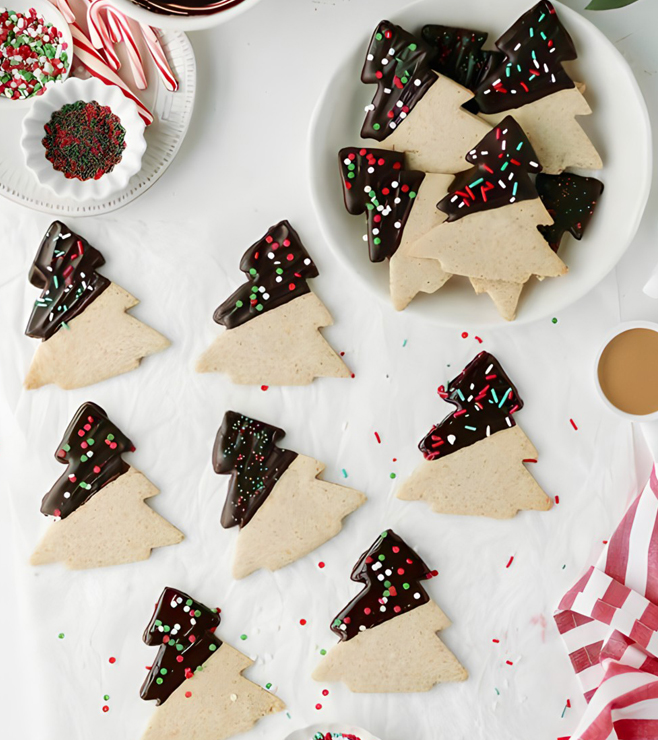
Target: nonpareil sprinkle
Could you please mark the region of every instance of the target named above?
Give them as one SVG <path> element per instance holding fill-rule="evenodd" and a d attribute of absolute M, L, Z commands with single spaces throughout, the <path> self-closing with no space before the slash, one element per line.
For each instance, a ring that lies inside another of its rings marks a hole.
<path fill-rule="evenodd" d="M 83 181 L 93 179 L 97 180 L 111 171 L 121 160 L 125 146 L 125 130 L 118 117 L 106 106 L 102 106 L 96 101 L 87 102 L 80 100 L 64 106 L 53 114 L 44 128 L 46 135 L 41 141 L 46 151 L 46 157 L 51 163 L 54 169 L 61 172 L 69 179 L 77 178 Z"/>
<path fill-rule="evenodd" d="M 23 99 L 42 94 L 49 82 L 63 79 L 70 65 L 67 43 L 62 41 L 62 33 L 54 25 L 46 23 L 45 19 L 32 8 L 25 13 L 0 8 L 0 95 L 10 99 Z"/>

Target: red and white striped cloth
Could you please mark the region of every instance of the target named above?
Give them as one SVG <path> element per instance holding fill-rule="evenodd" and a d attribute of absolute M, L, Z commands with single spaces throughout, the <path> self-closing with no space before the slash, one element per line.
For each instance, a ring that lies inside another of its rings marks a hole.
<path fill-rule="evenodd" d="M 646 487 L 631 505 L 598 561 L 564 596 L 554 616 L 589 705 L 571 740 L 658 740 L 658 479 L 655 468 Z"/>

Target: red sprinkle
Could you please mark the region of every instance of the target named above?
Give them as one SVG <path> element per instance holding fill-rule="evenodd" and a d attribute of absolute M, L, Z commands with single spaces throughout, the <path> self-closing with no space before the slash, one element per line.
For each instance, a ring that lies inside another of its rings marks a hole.
<path fill-rule="evenodd" d="M 315 709 L 317 710 L 321 710 L 322 708 L 322 704 L 319 703 L 315 705 Z"/>
<path fill-rule="evenodd" d="M 507 659 L 506 664 L 512 666 L 513 664 L 513 662 L 508 660 Z"/>
<path fill-rule="evenodd" d="M 269 387 L 270 386 L 264 385 L 262 385 L 261 388 L 262 391 L 267 391 Z"/>
<path fill-rule="evenodd" d="M 110 657 L 109 659 L 109 663 L 112 664 L 116 663 L 116 658 L 114 657 Z"/>
<path fill-rule="evenodd" d="M 302 618 L 299 622 L 301 624 L 299 625 L 305 626 L 307 624 L 307 620 Z"/>
<path fill-rule="evenodd" d="M 573 419 L 570 419 L 570 422 L 574 430 L 578 431 L 578 428 L 576 424 Z"/>
<path fill-rule="evenodd" d="M 522 463 L 536 463 L 539 461 L 536 459 L 523 459 Z"/>
<path fill-rule="evenodd" d="M 381 444 L 381 439 L 379 433 L 375 431 L 374 434 L 378 443 Z"/>
<path fill-rule="evenodd" d="M 483 343 L 483 341 L 479 336 L 475 336 L 476 341 L 481 344 Z"/>
<path fill-rule="evenodd" d="M 506 566 L 506 568 L 509 568 L 513 562 L 514 560 L 514 556 L 511 556 Z"/>
<path fill-rule="evenodd" d="M 556 495 L 555 498 L 555 503 L 558 504 L 559 504 L 559 495 Z"/>
<path fill-rule="evenodd" d="M 109 711 L 109 707 L 108 705 L 104 705 L 102 708 L 102 710 L 105 714 L 106 713 Z"/>
<path fill-rule="evenodd" d="M 462 332 L 461 337 L 465 339 L 466 338 L 468 338 L 468 332 L 464 332 L 466 331 Z"/>
<path fill-rule="evenodd" d="M 329 691 L 326 689 L 325 688 L 322 692 L 322 695 L 326 697 L 327 696 L 329 695 Z"/>
<path fill-rule="evenodd" d="M 185 693 L 185 697 L 188 698 L 190 698 L 192 696 L 192 692 L 190 691 L 186 691 Z"/>
<path fill-rule="evenodd" d="M 318 567 L 322 569 L 323 568 L 325 567 L 325 563 L 322 561 L 321 560 L 318 564 Z"/>
<path fill-rule="evenodd" d="M 496 638 L 495 638 L 491 640 L 493 641 L 491 642 L 498 644 L 499 644 L 500 640 Z"/>

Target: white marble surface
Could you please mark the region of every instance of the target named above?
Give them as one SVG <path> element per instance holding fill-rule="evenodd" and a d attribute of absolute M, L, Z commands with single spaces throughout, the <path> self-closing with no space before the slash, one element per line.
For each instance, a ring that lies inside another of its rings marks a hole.
<path fill-rule="evenodd" d="M 143 300 L 134 315 L 168 334 L 174 346 L 133 373 L 87 390 L 65 393 L 50 387 L 27 395 L 20 386 L 35 345 L 22 334 L 34 293 L 25 276 L 49 217 L 0 201 L 4 273 L 0 278 L 0 556 L 4 564 L 2 582 L 0 727 L 3 736 L 41 740 L 137 739 L 153 708 L 136 695 L 154 651 L 141 644 L 140 635 L 162 586 L 175 585 L 222 609 L 220 636 L 259 660 L 246 674 L 261 685 L 270 681 L 290 712 L 263 720 L 244 740 L 281 740 L 291 731 L 319 721 L 359 724 L 384 740 L 459 738 L 555 740 L 574 729 L 582 709 L 577 684 L 550 618 L 559 597 L 598 552 L 648 471 L 646 451 L 633 443 L 632 429 L 599 406 L 591 381 L 591 359 L 602 335 L 622 318 L 658 319 L 658 303 L 640 292 L 656 260 L 656 188 L 634 244 L 615 271 L 599 287 L 552 322 L 480 333 L 469 328 L 469 337 L 400 315 L 364 293 L 356 279 L 337 265 L 321 239 L 306 187 L 306 128 L 323 80 L 342 45 L 351 46 L 400 5 L 399 0 L 268 0 L 228 26 L 193 36 L 201 91 L 189 136 L 167 175 L 139 200 L 110 217 L 70 223 L 106 253 L 104 273 Z M 417 440 L 447 411 L 434 392 L 482 347 L 497 353 L 527 402 L 517 419 L 541 452 L 534 475 L 559 504 L 547 513 L 524 513 L 508 523 L 429 515 L 421 504 L 403 504 L 394 498 L 395 484 L 418 463 Z M 440 574 L 428 589 L 454 623 L 442 636 L 472 674 L 468 682 L 413 696 L 355 696 L 336 684 L 325 698 L 309 677 L 321 647 L 331 647 L 330 619 L 358 589 L 347 578 L 357 555 L 388 525 L 404 536 Z M 232 387 L 223 377 L 195 376 L 191 364 L 216 333 L 210 314 L 239 280 L 237 262 L 244 249 L 281 217 L 297 226 L 322 272 L 313 287 L 331 309 L 337 323 L 325 333 L 356 373 L 354 381 L 319 381 L 306 388 L 263 391 Z M 39 500 L 61 470 L 52 455 L 70 416 L 84 399 L 99 402 L 139 447 L 133 461 L 163 490 L 153 506 L 187 534 L 184 544 L 159 551 L 146 563 L 99 572 L 67 573 L 57 566 L 35 570 L 24 564 L 46 522 L 38 512 Z M 288 446 L 327 462 L 326 479 L 361 487 L 371 500 L 349 520 L 344 533 L 311 556 L 276 574 L 259 573 L 236 585 L 228 574 L 234 532 L 218 526 L 225 484 L 211 472 L 210 452 L 217 426 L 228 407 L 283 425 Z M 643 0 L 625 10 L 588 15 L 618 47 L 635 71 L 653 120 L 658 120 L 658 52 L 654 41 L 658 10 L 655 0 Z M 582 9 L 585 0 L 568 0 L 571 7 Z M 110 712 L 100 711 L 108 693 Z"/>

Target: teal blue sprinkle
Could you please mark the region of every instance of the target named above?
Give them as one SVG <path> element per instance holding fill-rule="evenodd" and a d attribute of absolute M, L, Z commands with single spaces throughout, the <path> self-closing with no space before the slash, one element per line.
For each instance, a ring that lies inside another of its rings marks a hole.
<path fill-rule="evenodd" d="M 475 187 L 484 181 L 484 178 L 480 178 L 478 179 L 472 183 L 471 184 L 469 187 Z"/>
<path fill-rule="evenodd" d="M 511 392 L 511 388 L 508 388 L 508 389 L 498 405 L 498 406 L 500 409 Z"/>

